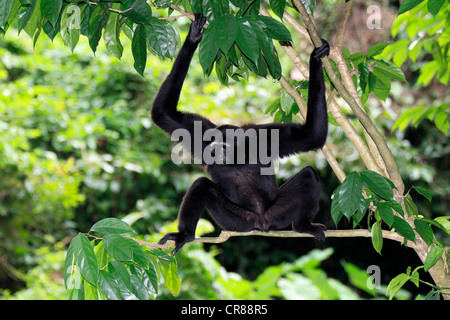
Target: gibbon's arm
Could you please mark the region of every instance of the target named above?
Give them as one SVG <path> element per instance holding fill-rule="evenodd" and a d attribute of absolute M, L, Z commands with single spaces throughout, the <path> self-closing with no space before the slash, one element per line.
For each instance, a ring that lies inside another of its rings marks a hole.
<path fill-rule="evenodd" d="M 300 152 L 304 152 L 315 149 L 321 148 L 325 143 L 328 131 L 328 121 L 326 100 L 325 93 L 325 86 L 321 58 L 329 54 L 329 44 L 324 40 L 322 40 L 323 43 L 321 47 L 315 48 L 310 57 L 310 73 L 306 122 L 304 124 L 286 123 L 276 123 L 254 126 L 255 129 L 279 129 L 279 158 Z"/>
<path fill-rule="evenodd" d="M 183 83 L 185 79 L 193 56 L 202 38 L 202 29 L 206 21 L 205 17 L 199 14 L 195 14 L 195 21 L 192 22 L 189 33 L 173 65 L 171 72 L 161 86 L 159 91 L 154 100 L 151 112 L 151 116 L 155 124 L 171 135 L 174 130 L 181 128 L 188 129 L 193 136 L 194 121 L 202 121 L 203 131 L 216 126 L 213 123 L 197 114 L 178 111 L 177 107 Z"/>

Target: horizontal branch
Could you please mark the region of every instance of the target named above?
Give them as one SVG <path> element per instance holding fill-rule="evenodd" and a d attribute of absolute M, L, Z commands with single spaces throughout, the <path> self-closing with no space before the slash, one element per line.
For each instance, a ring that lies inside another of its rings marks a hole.
<path fill-rule="evenodd" d="M 249 232 L 222 231 L 217 237 L 200 237 L 195 239 L 192 243 L 208 243 L 217 244 L 226 242 L 230 237 L 249 236 L 261 236 L 266 237 L 289 238 L 313 238 L 314 236 L 304 233 L 300 233 L 293 231 L 266 231 L 268 232 L 254 230 Z M 326 238 L 346 238 L 361 237 L 370 238 L 371 234 L 369 230 L 365 229 L 356 229 L 352 230 L 333 230 L 325 231 Z M 169 241 L 165 244 L 158 244 L 137 239 L 133 239 L 139 243 L 139 244 L 161 249 L 169 249 L 175 246 L 173 241 Z M 396 241 L 402 243 L 405 241 L 404 237 L 395 232 L 383 230 L 382 232 L 383 238 Z M 417 246 L 412 242 L 407 240 L 407 247 L 414 248 Z"/>

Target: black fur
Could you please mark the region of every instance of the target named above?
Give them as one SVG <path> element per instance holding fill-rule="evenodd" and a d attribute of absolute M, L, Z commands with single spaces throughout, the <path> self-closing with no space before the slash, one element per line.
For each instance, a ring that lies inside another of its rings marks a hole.
<path fill-rule="evenodd" d="M 256 229 L 264 231 L 283 228 L 291 224 L 294 231 L 311 234 L 321 240 L 325 240 L 325 225 L 312 223 L 317 212 L 320 190 L 318 175 L 312 167 L 306 167 L 279 188 L 276 183 L 274 175 L 260 175 L 260 169 L 264 166 L 259 162 L 255 164 L 212 164 L 207 167 L 213 181 L 205 177 L 197 179 L 187 192 L 180 207 L 178 232 L 168 233 L 159 242 L 164 243 L 168 240 L 174 240 L 176 244 L 174 254 L 185 244 L 194 240 L 196 225 L 205 207 L 213 219 L 225 230 L 245 232 Z M 321 58 L 329 54 L 329 44 L 323 40 L 323 45 L 312 52 L 310 60 L 310 79 L 307 118 L 305 124 L 285 123 L 276 123 L 260 125 L 248 124 L 240 127 L 244 130 L 255 129 L 279 130 L 279 156 L 283 157 L 300 152 L 321 148 L 325 143 L 328 127 L 324 81 Z M 151 113 L 154 123 L 170 134 L 176 129 L 183 128 L 187 130 L 194 136 L 194 121 L 202 121 L 202 132 L 215 127 L 225 133 L 226 129 L 239 127 L 229 125 L 218 127 L 207 119 L 196 114 L 178 111 L 177 106 L 182 86 L 194 53 L 201 40 L 205 17 L 196 15 L 190 31 L 169 75 L 162 85 L 154 101 Z M 203 142 L 203 150 L 209 143 Z"/>

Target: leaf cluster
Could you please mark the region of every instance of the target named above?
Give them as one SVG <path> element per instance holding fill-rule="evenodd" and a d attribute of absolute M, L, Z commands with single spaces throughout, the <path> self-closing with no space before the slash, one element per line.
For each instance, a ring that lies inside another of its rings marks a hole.
<path fill-rule="evenodd" d="M 416 231 L 426 243 L 429 247 L 434 242 L 441 246 L 436 240 L 432 229 L 430 225 L 440 228 L 446 233 L 450 232 L 438 221 L 418 216 L 418 209 L 409 193 L 405 197 L 405 207 L 407 216 L 415 216 L 414 223 L 414 228 L 407 222 L 404 210 L 400 204 L 394 198 L 393 190 L 395 186 L 390 180 L 373 171 L 367 170 L 359 172 L 353 172 L 348 175 L 341 185 L 338 186 L 333 193 L 333 198 L 331 206 L 331 216 L 336 226 L 344 215 L 355 227 L 360 224 L 364 217 L 367 215 L 367 224 L 372 235 L 372 243 L 375 250 L 381 254 L 383 244 L 382 223 L 394 230 L 406 239 L 416 243 Z M 427 189 L 420 187 L 412 187 L 419 193 L 431 201 L 431 194 Z M 370 221 L 375 218 L 373 223 Z"/>
<path fill-rule="evenodd" d="M 125 234 L 135 233 L 128 224 L 115 218 L 106 218 L 93 225 L 87 235 L 80 233 L 72 240 L 68 249 L 64 266 L 64 282 L 70 299 L 96 300 L 100 299 L 121 300 L 143 300 L 154 299 L 158 293 L 161 279 L 164 279 L 165 286 L 174 296 L 180 292 L 181 282 L 177 274 L 177 263 L 175 259 L 159 249 L 145 249 L 137 242 Z M 94 240 L 89 241 L 88 237 L 93 237 Z M 91 235 L 97 233 L 100 237 Z"/>

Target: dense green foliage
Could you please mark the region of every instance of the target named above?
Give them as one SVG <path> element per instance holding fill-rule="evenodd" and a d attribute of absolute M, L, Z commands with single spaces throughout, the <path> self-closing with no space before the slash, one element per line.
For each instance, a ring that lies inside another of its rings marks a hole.
<path fill-rule="evenodd" d="M 340 185 L 321 154 L 312 153 L 281 160 L 278 177 L 281 183 L 299 169 L 299 164 L 311 164 L 319 169 L 323 181 L 322 218 L 329 228 L 337 226 L 350 229 L 361 226 L 372 231 L 373 254 L 386 253 L 387 243 L 383 243 L 382 228 L 393 230 L 412 242 L 419 235 L 431 249 L 423 266 L 398 265 L 407 273 L 389 274 L 381 288 L 371 289 L 367 265 L 336 256 L 333 249 L 313 250 L 301 257 L 299 245 L 271 247 L 270 242 L 256 239 L 224 244 L 220 247 L 191 244 L 175 257 L 136 242 L 140 240 L 157 241 L 164 232 L 176 230 L 176 223 L 167 223 L 175 218 L 182 195 L 201 170 L 195 167 L 174 165 L 170 159 L 171 140 L 152 124 L 148 113 L 152 98 L 171 65 L 179 44 L 187 30 L 187 18 L 174 21 L 159 18 L 172 14 L 171 1 L 152 1 L 152 6 L 144 0 L 102 1 L 89 3 L 85 1 L 1 0 L 0 8 L 0 72 L 0 294 L 5 298 L 28 299 L 169 299 L 178 298 L 201 299 L 346 299 L 381 297 L 412 298 L 403 288 L 408 282 L 430 286 L 421 298 L 438 299 L 442 289 L 429 283 L 419 271 L 428 271 L 440 259 L 449 262 L 448 240 L 449 222 L 445 212 L 448 193 L 448 160 L 449 100 L 433 90 L 449 84 L 449 1 L 404 1 L 392 30 L 393 41 L 374 44 L 365 52 L 351 52 L 344 46 L 343 54 L 366 111 L 382 130 L 409 191 L 405 195 L 405 209 L 395 200 L 391 181 L 365 168 L 358 155 L 331 115 L 329 141 L 338 146 L 333 152 L 348 176 Z M 266 77 L 277 79 L 291 71 L 277 43 L 302 41 L 283 21 L 258 15 L 261 1 L 193 1 L 172 1 L 187 12 L 204 12 L 209 24 L 185 85 L 180 104 L 183 108 L 202 113 L 217 123 L 269 120 L 265 112 L 279 122 L 297 121 L 299 107 L 292 97 Z M 269 9 L 279 18 L 292 3 L 283 0 L 271 0 Z M 201 219 L 197 235 L 214 233 L 214 225 Z M 339 272 L 330 275 L 320 267 L 331 260 L 338 261 Z M 308 81 L 291 81 L 306 101 Z M 310 13 L 317 11 L 316 1 L 303 1 Z M 353 250 L 360 255 L 370 255 L 366 247 Z M 404 220 L 409 217 L 416 217 L 412 226 Z M 343 106 L 345 115 L 352 113 Z M 333 7 L 323 4 L 325 11 Z"/>

